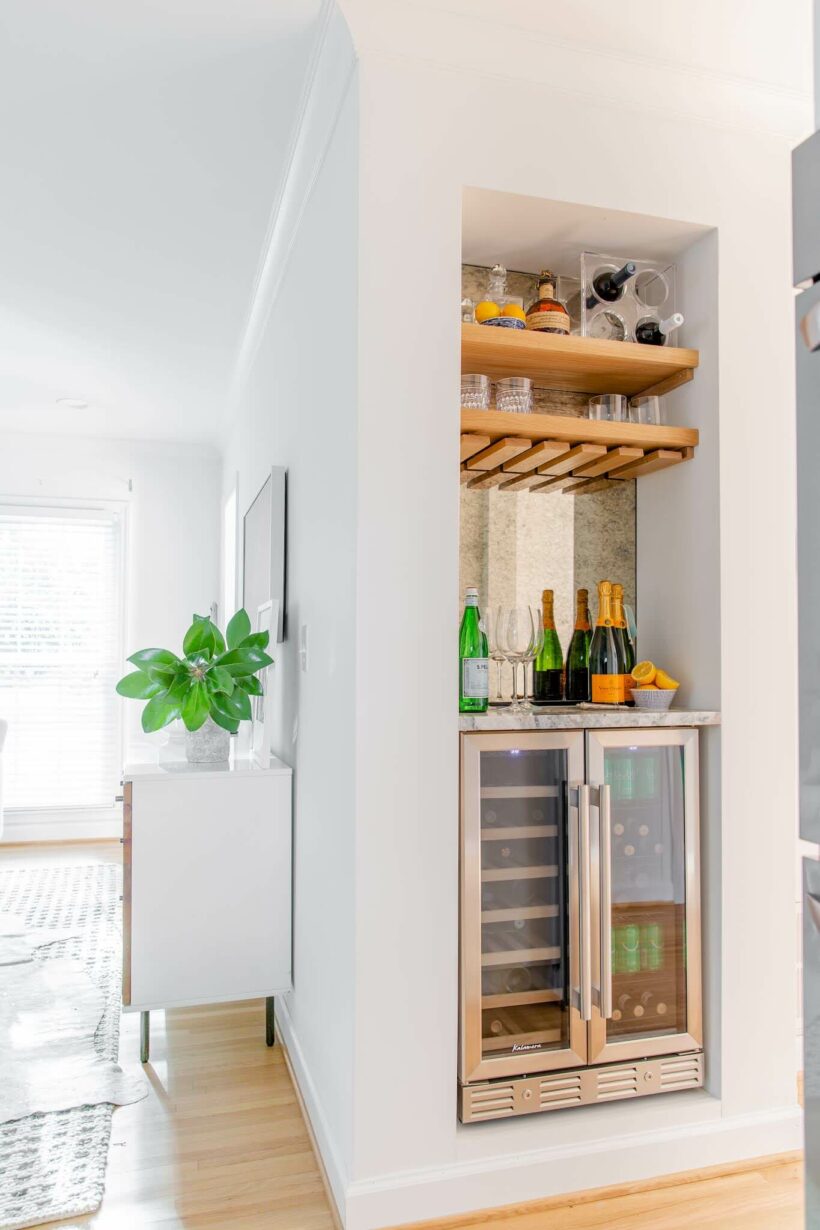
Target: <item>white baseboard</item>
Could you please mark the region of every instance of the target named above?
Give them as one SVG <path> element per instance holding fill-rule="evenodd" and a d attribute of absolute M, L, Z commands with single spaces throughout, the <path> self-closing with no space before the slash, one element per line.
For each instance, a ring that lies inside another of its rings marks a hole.
<path fill-rule="evenodd" d="M 122 834 L 122 813 L 120 808 L 101 808 L 85 810 L 76 809 L 32 811 L 5 810 L 4 822 L 0 835 L 0 850 L 3 844 L 16 843 L 118 839 Z"/>
<path fill-rule="evenodd" d="M 281 1034 L 304 1107 L 310 1121 L 310 1128 L 316 1143 L 336 1207 L 336 1211 L 340 1224 L 346 1227 L 345 1213 L 347 1177 L 332 1141 L 318 1093 L 309 1071 L 290 1015 L 286 996 L 277 996 L 275 1000 L 275 1016 L 277 1029 Z"/>
<path fill-rule="evenodd" d="M 485 1158 L 435 1169 L 391 1175 L 371 1181 L 356 1181 L 347 1187 L 345 1230 L 374 1230 L 554 1197 L 594 1188 L 644 1181 L 718 1165 L 728 1165 L 760 1156 L 794 1152 L 802 1147 L 802 1113 L 797 1106 L 771 1112 L 688 1124 L 649 1133 L 642 1133 L 492 1159 Z"/>

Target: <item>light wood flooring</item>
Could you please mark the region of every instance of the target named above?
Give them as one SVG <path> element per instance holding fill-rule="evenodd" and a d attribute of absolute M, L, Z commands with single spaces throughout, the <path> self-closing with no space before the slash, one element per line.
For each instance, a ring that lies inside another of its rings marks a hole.
<path fill-rule="evenodd" d="M 49 1225 L 55 1230 L 197 1230 L 333 1230 L 334 1224 L 308 1134 L 280 1047 L 269 1049 L 264 1045 L 264 1011 L 262 1001 L 152 1014 L 151 1063 L 143 1069 L 150 1085 L 145 1101 L 115 1110 L 104 1202 L 95 1215 Z M 647 1187 L 610 1189 L 530 1206 L 426 1223 L 423 1230 L 461 1230 L 484 1225 L 496 1230 L 685 1230 L 802 1230 L 802 1176 L 797 1160 L 764 1159 L 735 1173 L 701 1172 Z M 0 847 L 0 866 L 119 860 L 118 843 L 78 843 L 60 846 Z M 126 1014 L 121 1034 L 120 1061 L 125 1068 L 138 1069 L 138 1015 Z"/>

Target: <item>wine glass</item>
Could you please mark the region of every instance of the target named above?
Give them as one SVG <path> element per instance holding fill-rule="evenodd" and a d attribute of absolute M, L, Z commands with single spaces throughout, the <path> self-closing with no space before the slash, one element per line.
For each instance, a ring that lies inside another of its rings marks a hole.
<path fill-rule="evenodd" d="M 534 607 L 530 609 L 533 627 L 533 637 L 523 658 L 524 670 L 524 695 L 521 707 L 524 711 L 531 712 L 534 707 L 528 694 L 527 682 L 528 676 L 528 669 L 537 657 L 543 646 L 545 634 L 540 610 Z"/>
<path fill-rule="evenodd" d="M 526 712 L 525 706 L 519 701 L 517 669 L 519 664 L 524 662 L 535 636 L 532 613 L 530 607 L 512 607 L 501 612 L 501 632 L 499 643 L 505 657 L 513 666 L 513 700 L 510 712 Z"/>
<path fill-rule="evenodd" d="M 496 682 L 496 697 L 492 704 L 499 705 L 504 704 L 501 688 L 502 674 L 502 664 L 505 660 L 504 650 L 500 646 L 499 637 L 502 615 L 502 606 L 497 607 L 488 609 L 487 618 L 487 628 L 489 657 L 497 663 Z"/>

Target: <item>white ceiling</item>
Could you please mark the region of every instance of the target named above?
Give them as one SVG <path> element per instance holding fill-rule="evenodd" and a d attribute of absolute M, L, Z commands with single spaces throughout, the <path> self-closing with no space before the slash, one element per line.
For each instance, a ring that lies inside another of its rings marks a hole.
<path fill-rule="evenodd" d="M 322 0 L 114 0 L 6 0 L 0 11 L 0 342 L 0 429 L 166 439 L 215 440 L 251 298 L 258 262 L 286 162 Z M 87 400 L 88 410 L 68 410 L 55 404 L 60 396 Z"/>

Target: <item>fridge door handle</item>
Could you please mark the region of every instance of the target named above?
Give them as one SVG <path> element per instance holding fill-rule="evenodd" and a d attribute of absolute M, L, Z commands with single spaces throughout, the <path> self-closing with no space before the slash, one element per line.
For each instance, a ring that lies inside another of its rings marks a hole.
<path fill-rule="evenodd" d="M 813 925 L 817 931 L 820 931 L 820 898 L 813 893 L 806 891 L 806 899 L 807 911 Z"/>
<path fill-rule="evenodd" d="M 599 911 L 600 917 L 600 1013 L 605 1020 L 612 1017 L 612 873 L 611 850 L 611 788 L 608 783 L 599 787 L 598 795 L 599 825 L 599 863 L 600 885 Z"/>
<path fill-rule="evenodd" d="M 592 1020 L 592 924 L 590 878 L 590 786 L 584 785 L 579 788 L 578 823 L 578 889 L 580 945 L 580 1014 L 583 1021 Z"/>

